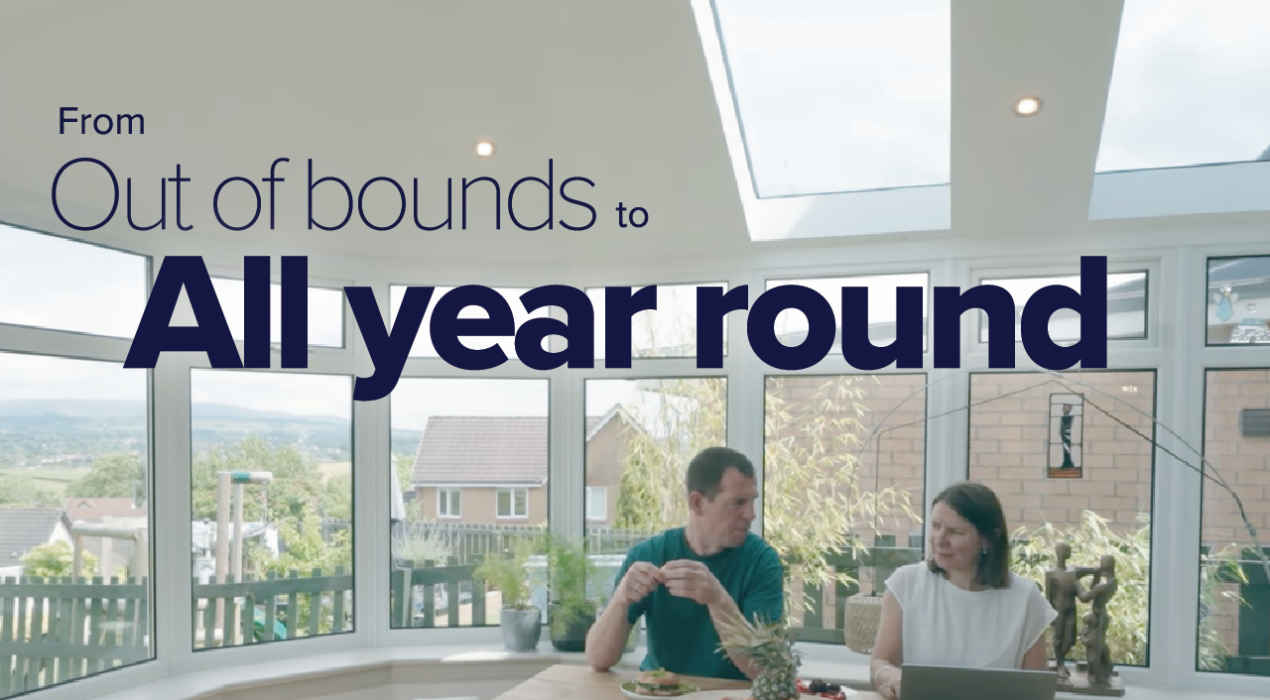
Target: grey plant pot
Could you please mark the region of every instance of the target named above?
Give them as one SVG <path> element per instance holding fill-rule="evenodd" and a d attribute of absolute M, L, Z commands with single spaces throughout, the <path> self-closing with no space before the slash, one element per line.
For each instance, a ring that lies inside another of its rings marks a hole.
<path fill-rule="evenodd" d="M 504 645 L 507 650 L 520 652 L 536 650 L 541 637 L 542 624 L 541 613 L 537 608 L 526 610 L 516 610 L 503 608 L 500 615 L 500 627 Z"/>

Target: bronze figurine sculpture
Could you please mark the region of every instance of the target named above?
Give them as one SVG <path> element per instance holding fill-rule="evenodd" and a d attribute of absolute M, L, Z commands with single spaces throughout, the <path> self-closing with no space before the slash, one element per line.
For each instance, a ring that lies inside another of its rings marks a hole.
<path fill-rule="evenodd" d="M 1081 694 L 1123 696 L 1124 689 L 1119 677 L 1113 674 L 1110 649 L 1106 639 L 1110 621 L 1107 609 L 1108 603 L 1117 590 L 1114 555 L 1102 555 L 1098 567 L 1069 567 L 1067 561 L 1071 555 L 1070 545 L 1060 541 L 1055 548 L 1055 566 L 1046 572 L 1045 591 L 1047 599 L 1058 614 L 1052 625 L 1052 639 L 1059 690 Z M 1086 662 L 1077 664 L 1075 671 L 1069 670 L 1065 658 L 1079 640 L 1086 650 Z M 1078 603 L 1090 603 L 1090 609 L 1082 616 L 1078 613 Z M 1087 590 L 1082 590 L 1081 580 L 1089 576 L 1093 577 Z"/>

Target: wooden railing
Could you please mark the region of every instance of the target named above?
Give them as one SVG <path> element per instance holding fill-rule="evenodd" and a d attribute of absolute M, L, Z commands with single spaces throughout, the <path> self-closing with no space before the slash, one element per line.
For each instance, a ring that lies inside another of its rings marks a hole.
<path fill-rule="evenodd" d="M 422 566 L 415 569 L 412 562 L 405 562 L 405 567 L 392 570 L 390 584 L 391 627 L 396 628 L 432 628 L 437 626 L 436 589 L 440 586 L 444 591 L 446 627 L 473 626 L 479 627 L 487 625 L 486 604 L 486 585 L 472 577 L 477 564 L 458 564 L 455 556 L 449 565 L 437 566 L 431 561 L 422 562 Z M 461 624 L 464 588 L 470 596 L 468 625 Z M 417 593 L 422 593 L 422 610 L 416 611 L 414 601 Z"/>
<path fill-rule="evenodd" d="M 393 539 L 409 539 L 430 540 L 444 557 L 451 557 L 461 564 L 477 563 L 488 554 L 505 552 L 511 549 L 516 540 L 526 537 L 540 535 L 544 532 L 542 528 L 530 525 L 429 522 L 401 522 L 394 526 Z M 657 533 L 646 531 L 621 529 L 597 525 L 586 529 L 586 550 L 593 553 L 622 552 Z M 412 555 L 394 551 L 394 555 L 408 560 Z"/>
<path fill-rule="evenodd" d="M 90 578 L 9 578 L 0 581 L 0 699 L 152 657 L 147 581 Z M 352 576 L 338 569 L 330 576 L 317 569 L 304 578 L 292 571 L 289 577 L 220 584 L 193 584 L 194 645 L 200 647 L 241 645 L 352 630 Z M 497 625 L 487 614 L 497 601 L 483 583 L 472 579 L 476 563 L 458 563 L 457 556 L 442 566 L 427 561 L 391 571 L 390 606 L 392 627 L 457 627 Z M 1247 604 L 1239 609 L 1238 646 L 1225 662 L 1228 672 L 1270 676 L 1270 585 L 1260 561 L 1250 555 L 1240 563 L 1246 581 L 1239 582 L 1240 594 Z M 804 585 L 801 592 L 811 603 L 797 632 L 801 641 L 842 644 L 846 601 L 859 588 L 836 584 L 831 592 L 814 585 Z M 847 553 L 830 557 L 832 566 L 857 578 L 866 566 L 880 593 L 891 570 L 920 559 L 921 547 L 892 547 L 894 540 L 883 540 L 859 558 Z M 219 605 L 228 633 L 219 633 L 215 619 Z"/>
<path fill-rule="evenodd" d="M 333 575 L 324 575 L 320 569 L 314 569 L 309 576 L 301 577 L 298 571 L 291 571 L 288 578 L 280 578 L 271 573 L 266 579 L 239 582 L 202 584 L 193 579 L 193 631 L 195 648 L 234 646 L 323 634 L 353 631 L 351 601 L 354 576 L 337 567 Z M 218 608 L 225 623 L 221 626 L 216 625 Z"/>
<path fill-rule="evenodd" d="M 827 596 L 823 587 L 815 584 L 807 584 L 802 587 L 802 595 L 809 603 L 803 612 L 802 625 L 796 628 L 796 639 L 803 641 L 844 645 L 844 619 L 847 598 L 861 591 L 857 582 L 847 586 L 838 581 L 834 585 L 833 596 Z M 876 567 L 873 572 L 874 589 L 879 593 L 885 592 L 885 581 L 896 568 L 920 560 L 922 553 L 921 547 L 894 547 L 895 539 L 891 534 L 879 538 L 878 543 L 857 558 L 851 551 L 828 556 L 826 561 L 838 572 L 849 574 L 854 581 L 859 581 L 861 568 Z"/>
<path fill-rule="evenodd" d="M 149 604 L 148 587 L 146 580 L 87 578 L 7 577 L 0 584 L 0 697 L 6 697 L 151 658 L 148 621 Z"/>

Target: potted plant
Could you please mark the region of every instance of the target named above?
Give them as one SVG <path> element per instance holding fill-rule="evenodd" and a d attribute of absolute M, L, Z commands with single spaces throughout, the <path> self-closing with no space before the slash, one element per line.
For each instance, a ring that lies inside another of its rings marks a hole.
<path fill-rule="evenodd" d="M 541 636 L 542 620 L 542 611 L 529 600 L 530 592 L 527 563 L 537 547 L 537 538 L 524 537 L 516 541 L 509 556 L 490 555 L 473 571 L 473 578 L 484 581 L 502 594 L 502 604 L 500 615 L 500 626 L 505 648 L 510 651 L 530 651 L 536 649 Z"/>
<path fill-rule="evenodd" d="M 557 650 L 575 652 L 584 650 L 587 633 L 595 621 L 598 601 L 587 596 L 588 582 L 597 572 L 597 568 L 586 554 L 584 545 L 580 538 L 555 537 L 551 542 L 547 554 L 550 598 L 549 609 L 549 620 L 551 640 Z"/>

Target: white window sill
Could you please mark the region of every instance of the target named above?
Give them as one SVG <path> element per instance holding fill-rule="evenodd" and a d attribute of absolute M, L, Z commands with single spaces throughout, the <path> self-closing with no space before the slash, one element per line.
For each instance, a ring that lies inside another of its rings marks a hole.
<path fill-rule="evenodd" d="M 265 692 L 271 700 L 286 700 L 321 697 L 353 697 L 377 687 L 416 686 L 429 696 L 460 695 L 489 698 L 556 663 L 585 665 L 583 653 L 558 652 L 545 637 L 535 652 L 507 652 L 498 640 L 454 644 L 400 645 L 342 651 L 258 664 L 246 664 L 175 675 L 117 692 L 98 696 L 99 700 L 233 700 L 263 697 Z M 867 659 L 836 645 L 799 643 L 803 658 L 799 678 L 824 680 L 860 690 L 870 690 Z M 1136 686 L 1131 674 L 1127 674 L 1125 700 L 1248 700 L 1249 695 L 1223 695 L 1205 691 L 1165 690 Z M 641 646 L 624 656 L 611 671 L 620 676 L 636 672 L 646 650 Z M 1059 693 L 1062 700 L 1088 697 Z"/>

